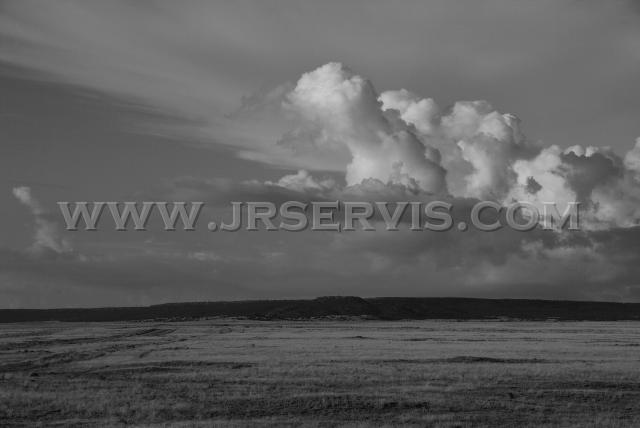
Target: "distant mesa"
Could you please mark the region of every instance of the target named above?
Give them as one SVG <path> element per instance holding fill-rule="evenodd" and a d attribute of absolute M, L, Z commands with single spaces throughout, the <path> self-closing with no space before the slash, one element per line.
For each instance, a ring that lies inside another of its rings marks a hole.
<path fill-rule="evenodd" d="M 0 309 L 0 322 L 64 321 L 71 322 L 103 321 L 166 320 L 190 320 L 206 318 L 223 317 L 263 320 L 358 319 L 385 320 L 457 319 L 462 320 L 546 320 L 551 321 L 574 320 L 605 321 L 628 320 L 640 320 L 640 303 L 627 303 L 514 299 L 440 298 L 393 297 L 365 298 L 351 296 L 327 296 L 309 300 L 260 300 L 174 303 L 137 307 L 47 309 Z"/>

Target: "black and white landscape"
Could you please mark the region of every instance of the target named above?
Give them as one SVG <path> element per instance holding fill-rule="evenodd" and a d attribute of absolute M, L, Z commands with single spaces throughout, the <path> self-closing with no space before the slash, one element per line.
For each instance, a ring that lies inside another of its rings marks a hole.
<path fill-rule="evenodd" d="M 539 0 L 266 1 L 0 0 L 0 426 L 233 426 L 640 427 L 640 4 L 634 0 Z"/>

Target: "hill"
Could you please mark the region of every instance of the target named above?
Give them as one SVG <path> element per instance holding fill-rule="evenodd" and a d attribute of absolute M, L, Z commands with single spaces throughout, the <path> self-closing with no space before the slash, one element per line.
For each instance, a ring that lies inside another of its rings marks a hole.
<path fill-rule="evenodd" d="M 355 317 L 384 320 L 419 319 L 499 319 L 544 320 L 548 319 L 605 321 L 622 320 L 640 320 L 640 303 L 626 303 L 513 299 L 441 298 L 416 298 L 402 297 L 364 298 L 348 296 L 332 296 L 306 300 L 263 300 L 175 303 L 138 307 L 73 308 L 59 309 L 0 309 L 0 323 L 40 321 L 65 321 L 72 322 L 95 321 L 125 321 L 159 319 L 184 320 L 208 317 L 236 317 L 266 320 L 290 320 Z"/>

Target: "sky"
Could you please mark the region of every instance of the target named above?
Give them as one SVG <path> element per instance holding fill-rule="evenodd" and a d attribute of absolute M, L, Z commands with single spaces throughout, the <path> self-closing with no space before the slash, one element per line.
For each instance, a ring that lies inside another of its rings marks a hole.
<path fill-rule="evenodd" d="M 640 7 L 636 1 L 555 0 L 421 1 L 382 2 L 374 1 L 186 1 L 0 1 L 0 248 L 0 308 L 138 305 L 177 301 L 312 297 L 326 295 L 393 296 L 451 296 L 640 301 L 640 50 Z M 226 213 L 231 200 L 281 201 L 285 198 L 301 200 L 452 200 L 465 217 L 473 200 L 581 202 L 584 208 L 582 231 L 414 232 L 263 232 L 210 233 L 205 230 L 168 232 L 153 223 L 146 232 L 66 231 L 56 201 L 206 201 L 204 217 Z"/>

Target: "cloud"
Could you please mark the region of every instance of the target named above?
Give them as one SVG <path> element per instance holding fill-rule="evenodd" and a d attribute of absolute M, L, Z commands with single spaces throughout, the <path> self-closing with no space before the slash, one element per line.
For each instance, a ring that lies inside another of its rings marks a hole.
<path fill-rule="evenodd" d="M 555 202 L 559 211 L 563 212 L 571 202 L 578 201 L 577 194 L 571 187 L 563 172 L 562 150 L 557 146 L 552 146 L 542 150 L 532 159 L 521 159 L 513 162 L 512 167 L 516 180 L 507 196 L 506 200 L 525 201 L 533 204 L 540 210 L 544 202 Z"/>
<path fill-rule="evenodd" d="M 623 159 L 608 148 L 572 146 L 564 151 L 557 146 L 544 147 L 541 143 L 529 140 L 521 130 L 521 120 L 512 114 L 498 112 L 487 100 L 459 101 L 443 111 L 432 98 L 422 98 L 406 90 L 377 92 L 371 82 L 339 63 L 328 63 L 301 76 L 295 85 L 281 86 L 274 92 L 265 92 L 277 98 L 281 111 L 268 102 L 270 114 L 288 115 L 289 123 L 295 127 L 284 133 L 280 140 L 291 150 L 317 154 L 321 158 L 328 153 L 336 155 L 340 146 L 346 149 L 343 161 L 344 189 L 339 181 L 318 183 L 311 173 L 304 170 L 268 184 L 300 191 L 313 190 L 338 196 L 358 194 L 363 197 L 367 189 L 380 196 L 381 185 L 387 195 L 403 187 L 396 195 L 424 193 L 422 200 L 433 194 L 455 198 L 490 199 L 505 204 L 515 201 L 527 201 L 542 208 L 542 203 L 555 202 L 562 213 L 569 203 L 581 202 L 587 228 L 629 227 L 639 223 L 640 217 L 637 207 L 640 163 L 640 149 L 638 144 Z M 255 114 L 266 105 L 263 101 L 253 100 L 248 110 Z M 310 140 L 314 151 L 306 151 Z"/>
<path fill-rule="evenodd" d="M 626 168 L 631 171 L 635 174 L 635 178 L 640 178 L 640 137 L 636 141 L 635 145 L 626 155 L 624 159 L 624 163 Z"/>
<path fill-rule="evenodd" d="M 452 200 L 494 200 L 505 205 L 517 201 L 531 202 L 542 211 L 543 204 L 554 202 L 561 213 L 572 203 L 579 202 L 583 228 L 594 230 L 634 227 L 640 220 L 640 142 L 622 158 L 609 148 L 574 145 L 564 150 L 556 145 L 545 147 L 539 142 L 533 142 L 522 132 L 520 119 L 512 114 L 498 112 L 488 101 L 460 101 L 443 110 L 430 98 L 421 98 L 405 89 L 378 94 L 371 82 L 339 63 L 329 63 L 301 76 L 295 85 L 281 85 L 274 91 L 263 90 L 261 95 L 247 100 L 239 115 L 260 117 L 265 109 L 270 117 L 286 117 L 291 129 L 282 134 L 279 142 L 289 150 L 329 162 L 332 157 L 341 158 L 330 170 L 343 172 L 343 180 L 335 173 L 330 177 L 316 178 L 321 175 L 304 168 L 275 180 L 260 181 L 248 180 L 220 187 L 223 182 L 209 183 L 231 198 L 231 194 L 245 195 L 254 201 L 260 195 L 275 202 L 296 198 L 307 201 L 312 199 L 399 200 L 430 201 L 435 196 Z"/>
<path fill-rule="evenodd" d="M 395 91 L 386 91 L 380 94 L 378 99 L 382 104 L 382 110 L 395 110 L 399 112 L 400 118 L 406 122 L 414 125 L 421 134 L 428 135 L 435 134 L 440 118 L 440 109 L 432 98 L 421 99 L 405 89 Z"/>
<path fill-rule="evenodd" d="M 342 142 L 350 151 L 351 161 L 347 166 L 345 179 L 348 185 L 357 184 L 368 178 L 378 179 L 386 183 L 401 183 L 407 186 L 434 193 L 440 193 L 446 190 L 445 185 L 444 170 L 439 164 L 439 152 L 421 142 L 410 130 L 396 127 L 383 113 L 377 100 L 378 96 L 371 82 L 354 73 L 339 63 L 329 63 L 310 72 L 303 74 L 296 86 L 288 95 L 285 108 L 297 114 L 306 123 L 320 127 L 325 135 L 331 140 Z"/>
<path fill-rule="evenodd" d="M 419 136 L 430 143 L 442 153 L 442 164 L 447 172 L 447 186 L 454 196 L 481 198 L 503 199 L 515 182 L 516 176 L 511 166 L 515 160 L 531 157 L 536 151 L 538 146 L 528 141 L 520 130 L 520 120 L 512 114 L 503 114 L 497 111 L 486 101 L 458 101 L 447 111 L 442 113 L 432 98 L 421 98 L 404 89 L 399 91 L 386 91 L 380 95 L 383 110 L 397 110 L 402 120 L 416 128 Z"/>
<path fill-rule="evenodd" d="M 301 201 L 319 200 L 334 196 L 337 189 L 334 180 L 329 177 L 322 179 L 313 178 L 307 171 L 301 170 L 295 174 L 287 175 L 275 182 L 269 181 L 262 182 L 257 180 L 249 180 L 237 181 L 225 178 L 218 178 L 204 179 L 196 177 L 179 177 L 170 181 L 164 190 L 167 199 L 182 201 L 205 201 L 208 207 L 227 207 L 231 201 L 270 201 L 277 204 L 292 200 Z"/>
<path fill-rule="evenodd" d="M 299 170 L 296 174 L 286 175 L 279 179 L 277 183 L 267 182 L 265 184 L 275 185 L 300 192 L 311 191 L 320 191 L 332 189 L 336 186 L 335 180 L 328 178 L 319 181 L 312 177 L 308 171 L 304 170 Z"/>
<path fill-rule="evenodd" d="M 35 225 L 34 241 L 30 249 L 35 255 L 41 255 L 53 253 L 58 255 L 71 254 L 73 250 L 69 242 L 60 236 L 58 226 L 49 213 L 32 194 L 30 187 L 24 186 L 13 188 L 13 195 L 24 205 L 28 207 L 34 217 Z"/>

